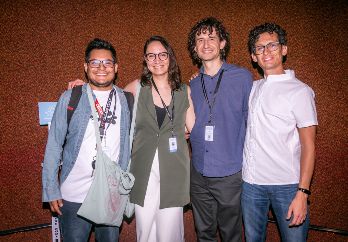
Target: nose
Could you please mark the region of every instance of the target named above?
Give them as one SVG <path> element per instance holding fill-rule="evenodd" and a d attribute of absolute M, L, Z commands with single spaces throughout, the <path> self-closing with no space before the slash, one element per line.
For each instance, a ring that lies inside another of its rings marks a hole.
<path fill-rule="evenodd" d="M 208 40 L 204 39 L 203 42 L 203 47 L 206 48 L 208 47 Z"/>
<path fill-rule="evenodd" d="M 98 68 L 103 70 L 104 69 L 105 69 L 104 63 L 102 62 L 100 63 Z"/>
<path fill-rule="evenodd" d="M 263 55 L 267 55 L 271 52 L 267 46 L 264 47 Z"/>
<path fill-rule="evenodd" d="M 153 62 L 156 64 L 162 62 L 159 58 L 158 54 Z"/>

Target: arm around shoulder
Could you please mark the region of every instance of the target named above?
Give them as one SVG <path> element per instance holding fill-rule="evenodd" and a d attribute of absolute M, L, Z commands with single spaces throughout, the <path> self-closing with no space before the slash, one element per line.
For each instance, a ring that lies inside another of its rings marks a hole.
<path fill-rule="evenodd" d="M 131 92 L 133 95 L 134 97 L 136 94 L 137 85 L 141 84 L 140 83 L 140 80 L 138 79 L 135 80 L 129 83 L 125 86 L 124 91 Z"/>
<path fill-rule="evenodd" d="M 187 86 L 187 92 L 189 103 L 189 107 L 186 114 L 186 127 L 189 132 L 191 132 L 195 122 L 195 114 L 192 100 L 191 95 L 191 90 L 189 86 Z"/>

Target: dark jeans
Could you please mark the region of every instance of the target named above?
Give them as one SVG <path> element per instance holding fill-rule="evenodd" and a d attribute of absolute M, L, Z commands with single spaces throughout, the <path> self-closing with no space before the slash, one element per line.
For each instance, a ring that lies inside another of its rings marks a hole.
<path fill-rule="evenodd" d="M 265 241 L 267 228 L 268 214 L 271 204 L 281 234 L 282 242 L 302 242 L 306 241 L 309 224 L 309 215 L 307 210 L 307 216 L 305 222 L 299 226 L 289 227 L 290 220 L 286 220 L 288 209 L 297 192 L 298 184 L 282 185 L 261 185 L 251 184 L 244 182 L 243 184 L 242 199 L 243 216 L 246 240 L 248 242 L 260 242 Z"/>
<path fill-rule="evenodd" d="M 76 203 L 67 201 L 63 201 L 63 206 L 61 209 L 63 215 L 59 217 L 60 224 L 64 242 L 87 242 L 93 225 L 95 230 L 95 235 L 96 241 L 101 242 L 117 242 L 119 237 L 119 227 L 113 226 L 97 225 L 90 222 L 78 216 L 77 217 L 77 212 L 81 205 L 81 203 Z"/>
<path fill-rule="evenodd" d="M 241 172 L 239 172 L 230 176 L 217 178 L 205 177 L 196 171 L 194 167 L 191 168 L 191 199 L 195 224 L 197 235 L 197 240 L 201 242 L 206 241 L 217 241 L 216 233 L 219 226 L 221 241 L 226 242 L 242 242 L 242 217 L 240 201 L 242 180 L 241 177 Z"/>

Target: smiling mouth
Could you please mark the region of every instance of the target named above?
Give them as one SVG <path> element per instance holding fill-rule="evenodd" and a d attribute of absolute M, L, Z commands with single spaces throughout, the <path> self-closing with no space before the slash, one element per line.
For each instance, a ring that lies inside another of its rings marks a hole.
<path fill-rule="evenodd" d="M 206 49 L 201 51 L 204 53 L 212 53 L 214 51 L 210 49 Z"/>
<path fill-rule="evenodd" d="M 270 57 L 265 58 L 263 60 L 267 62 L 268 61 L 270 61 L 274 58 Z"/>

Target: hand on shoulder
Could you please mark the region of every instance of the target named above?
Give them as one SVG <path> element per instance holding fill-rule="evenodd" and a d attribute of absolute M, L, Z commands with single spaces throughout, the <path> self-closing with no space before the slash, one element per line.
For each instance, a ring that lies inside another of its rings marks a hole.
<path fill-rule="evenodd" d="M 190 83 L 194 78 L 198 77 L 199 73 L 200 72 L 196 72 L 192 74 L 189 80 Z"/>
<path fill-rule="evenodd" d="M 75 79 L 77 80 L 71 81 L 68 83 L 68 89 L 71 89 L 75 87 L 76 86 L 84 85 L 85 83 L 85 82 L 79 79 Z"/>

